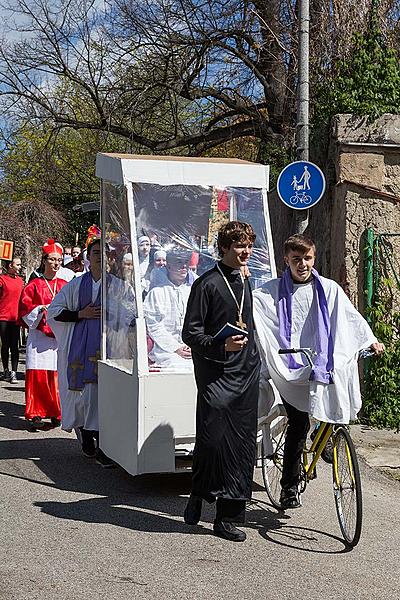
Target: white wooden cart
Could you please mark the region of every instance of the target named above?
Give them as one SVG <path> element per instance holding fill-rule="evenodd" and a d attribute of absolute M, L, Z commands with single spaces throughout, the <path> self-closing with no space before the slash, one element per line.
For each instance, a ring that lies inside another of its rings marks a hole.
<path fill-rule="evenodd" d="M 169 249 L 173 246 L 193 252 L 198 261 L 198 274 L 215 264 L 215 234 L 224 221 L 235 219 L 251 223 L 258 235 L 250 267 L 254 288 L 276 275 L 267 202 L 269 167 L 240 160 L 98 154 L 95 172 L 101 180 L 101 213 L 104 257 L 102 354 L 99 363 L 99 397 L 100 445 L 104 452 L 131 474 L 171 472 L 189 468 L 195 435 L 196 388 L 192 369 L 161 369 L 149 361 L 149 337 L 146 325 L 143 296 L 146 283 L 137 242 L 141 236 L 149 236 L 153 245 Z"/>

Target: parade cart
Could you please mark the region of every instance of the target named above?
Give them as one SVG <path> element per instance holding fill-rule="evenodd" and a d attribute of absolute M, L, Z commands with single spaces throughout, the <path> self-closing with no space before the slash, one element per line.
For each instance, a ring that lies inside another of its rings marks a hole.
<path fill-rule="evenodd" d="M 187 297 L 179 297 L 179 290 L 169 281 L 170 272 L 165 264 L 165 256 L 183 255 L 188 268 L 185 285 L 189 286 L 194 279 L 213 266 L 217 257 L 216 240 L 217 231 L 228 219 L 249 222 L 257 234 L 253 255 L 249 264 L 253 289 L 276 275 L 267 203 L 268 181 L 268 166 L 232 159 L 197 158 L 98 154 L 95 172 L 101 181 L 101 216 L 103 236 L 103 276 L 102 281 L 103 305 L 101 358 L 98 362 L 99 394 L 100 446 L 104 452 L 131 474 L 173 472 L 190 468 L 195 436 L 196 387 L 191 359 L 181 360 L 165 340 L 180 335 Z M 165 291 L 178 293 L 170 314 L 161 300 Z"/>

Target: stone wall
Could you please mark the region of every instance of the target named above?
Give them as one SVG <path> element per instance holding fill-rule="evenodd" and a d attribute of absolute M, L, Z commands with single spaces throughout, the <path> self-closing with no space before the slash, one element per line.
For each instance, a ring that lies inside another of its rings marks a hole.
<path fill-rule="evenodd" d="M 371 124 L 364 118 L 356 118 L 349 115 L 338 115 L 333 121 L 330 149 L 330 160 L 334 163 L 336 180 L 331 187 L 332 218 L 331 255 L 330 273 L 332 278 L 347 286 L 352 300 L 362 311 L 364 307 L 364 272 L 363 250 L 365 242 L 363 236 L 366 229 L 372 227 L 375 234 L 390 233 L 400 233 L 400 115 L 385 115 Z M 397 269 L 400 263 L 400 236 L 390 238 L 393 245 L 394 263 Z M 334 221 L 340 222 L 344 231 L 338 231 Z M 334 254 L 335 247 L 339 251 Z"/>
<path fill-rule="evenodd" d="M 364 307 L 363 290 L 364 286 L 363 261 L 364 231 L 371 226 L 376 233 L 400 233 L 400 115 L 385 115 L 370 124 L 367 119 L 348 115 L 338 115 L 333 120 L 329 149 L 325 158 L 313 159 L 324 171 L 327 181 L 327 188 L 323 199 L 310 212 L 309 226 L 306 232 L 315 239 L 317 246 L 317 267 L 322 275 L 332 278 L 341 284 L 361 311 Z M 292 211 L 282 204 L 273 192 L 270 196 L 271 223 L 278 269 L 282 267 L 282 243 L 294 230 Z M 400 271 L 400 236 L 390 238 L 394 248 L 395 266 Z"/>

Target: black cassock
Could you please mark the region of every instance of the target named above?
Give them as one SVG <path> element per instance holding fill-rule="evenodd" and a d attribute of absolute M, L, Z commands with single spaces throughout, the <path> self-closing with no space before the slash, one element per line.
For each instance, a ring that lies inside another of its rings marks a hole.
<path fill-rule="evenodd" d="M 248 344 L 239 352 L 225 352 L 225 341 L 217 341 L 212 338 L 227 322 L 236 324 L 238 317 L 237 306 L 218 268 L 214 267 L 194 282 L 189 299 L 182 334 L 183 341 L 191 348 L 198 393 L 196 419 L 196 440 L 193 463 L 192 493 L 212 503 L 216 498 L 243 500 L 251 499 L 252 479 L 255 457 L 260 361 L 254 337 L 254 324 L 252 314 L 252 297 L 249 281 L 245 279 L 245 294 L 243 319 L 247 326 Z M 239 269 L 234 270 L 219 261 L 219 266 L 227 278 L 240 306 L 243 285 Z"/>

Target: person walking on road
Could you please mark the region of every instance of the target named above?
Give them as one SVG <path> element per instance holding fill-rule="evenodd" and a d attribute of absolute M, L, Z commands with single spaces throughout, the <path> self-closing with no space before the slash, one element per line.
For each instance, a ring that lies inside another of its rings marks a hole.
<path fill-rule="evenodd" d="M 252 311 L 252 297 L 249 282 L 242 274 L 252 253 L 256 235 L 249 224 L 233 221 L 223 225 L 218 234 L 218 249 L 222 259 L 211 269 L 194 281 L 189 298 L 182 334 L 183 342 L 191 348 L 197 386 L 196 439 L 193 458 L 192 491 L 184 515 L 185 523 L 192 525 L 197 524 L 201 517 L 202 501 L 216 502 L 216 516 L 213 528 L 215 536 L 240 543 L 246 539 L 246 534 L 233 524 L 244 522 L 246 501 L 251 500 L 254 462 L 255 458 L 260 360 L 255 341 Z M 236 324 L 239 333 L 222 339 L 214 336 L 227 324 Z"/>
<path fill-rule="evenodd" d="M 18 307 L 24 284 L 23 280 L 19 275 L 21 268 L 21 259 L 16 257 L 8 264 L 6 273 L 0 276 L 0 321 L 1 355 L 3 372 L 0 376 L 0 379 L 7 381 L 12 384 L 17 384 L 17 373 L 19 357 L 19 349 L 20 327 L 18 321 Z M 11 371 L 8 370 L 10 354 L 11 356 Z"/>
<path fill-rule="evenodd" d="M 57 369 L 57 344 L 54 334 L 47 321 L 47 310 L 57 293 L 58 293 L 67 282 L 59 277 L 59 271 L 62 260 L 62 247 L 51 238 L 42 248 L 43 253 L 40 271 L 42 275 L 30 281 L 22 292 L 19 311 L 20 317 L 29 328 L 26 349 L 26 367 L 25 396 L 26 402 L 25 417 L 34 429 L 41 428 L 46 424 L 42 420 L 49 417 L 53 426 L 59 426 L 61 417 L 59 399 Z"/>
<path fill-rule="evenodd" d="M 101 331 L 100 327 L 101 307 L 101 230 L 94 225 L 89 228 L 86 246 L 90 270 L 79 278 L 73 280 L 58 294 L 49 310 L 49 319 L 58 341 L 59 351 L 58 367 L 62 416 L 62 428 L 69 432 L 75 429 L 81 442 L 83 455 L 94 459 L 105 468 L 115 466 L 114 462 L 103 453 L 99 446 L 98 387 L 97 361 L 100 357 Z"/>

